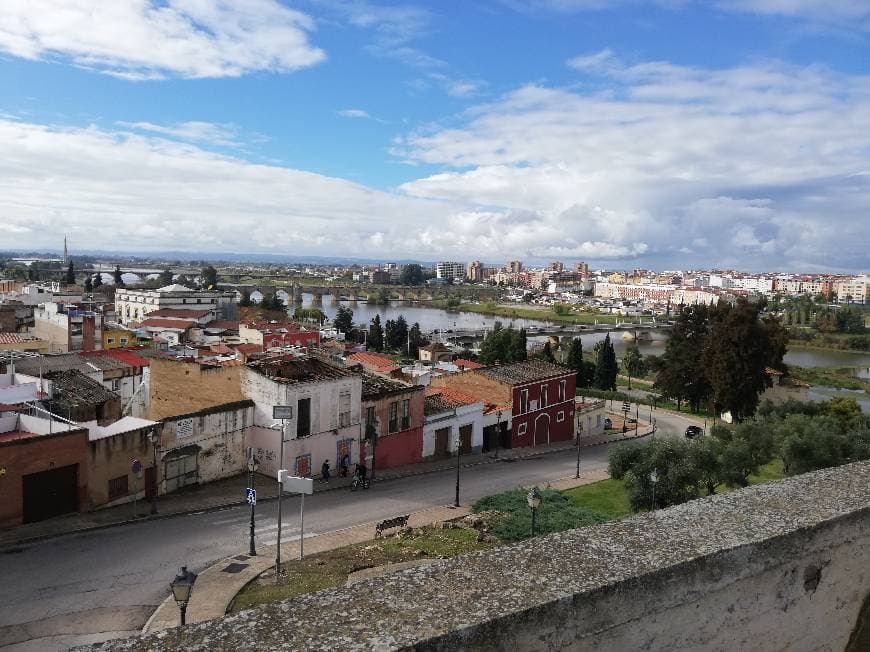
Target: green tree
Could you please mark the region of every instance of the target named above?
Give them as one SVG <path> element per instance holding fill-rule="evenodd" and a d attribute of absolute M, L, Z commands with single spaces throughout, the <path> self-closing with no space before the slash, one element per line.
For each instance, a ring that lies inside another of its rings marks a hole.
<path fill-rule="evenodd" d="M 571 340 L 568 346 L 565 364 L 576 372 L 576 388 L 585 388 L 589 386 L 593 377 L 587 374 L 587 365 L 583 357 L 582 340 L 578 337 Z"/>
<path fill-rule="evenodd" d="M 712 390 L 706 376 L 703 357 L 709 329 L 709 308 L 703 305 L 684 307 L 674 323 L 664 354 L 659 358 L 655 384 L 664 396 L 675 400 L 679 409 L 681 403 L 685 401 L 689 403 L 693 411 L 697 411 L 702 403 L 707 402 Z"/>
<path fill-rule="evenodd" d="M 317 321 L 317 323 L 322 325 L 327 318 L 324 312 L 318 308 L 308 307 L 310 308 L 304 308 L 301 306 L 297 306 L 294 311 L 293 318 L 298 321 L 309 320 Z"/>
<path fill-rule="evenodd" d="M 593 385 L 596 389 L 616 391 L 616 380 L 618 373 L 618 367 L 614 349 L 608 333 L 598 349 L 596 363 L 595 375 Z"/>
<path fill-rule="evenodd" d="M 353 329 L 353 310 L 348 307 L 342 305 L 338 307 L 333 323 L 336 329 L 342 333 L 347 334 Z"/>
<path fill-rule="evenodd" d="M 738 422 L 753 414 L 758 404 L 759 396 L 770 383 L 766 370 L 769 366 L 782 366 L 782 355 L 785 350 L 782 328 L 776 320 L 765 321 L 759 320 L 759 307 L 740 299 L 733 307 L 725 305 L 716 310 L 711 321 L 710 335 L 704 352 L 703 359 L 706 375 L 712 389 L 712 395 L 718 411 L 729 411 L 733 418 Z"/>
<path fill-rule="evenodd" d="M 410 348 L 409 357 L 414 358 L 418 358 L 418 350 L 420 346 L 425 346 L 429 343 L 422 335 L 419 323 L 415 322 L 409 330 L 409 338 Z"/>
<path fill-rule="evenodd" d="M 93 279 L 93 288 L 95 289 L 102 286 L 103 285 L 102 274 L 102 273 L 98 271 L 94 276 Z"/>
<path fill-rule="evenodd" d="M 367 349 L 379 352 L 383 350 L 384 346 L 384 333 L 379 314 L 376 314 L 374 318 L 372 319 L 367 338 Z"/>
<path fill-rule="evenodd" d="M 484 364 L 491 365 L 498 362 L 504 364 L 525 360 L 527 356 L 527 340 L 524 328 L 518 331 L 511 327 L 503 328 L 501 322 L 496 321 L 493 328 L 481 345 L 480 359 Z"/>
<path fill-rule="evenodd" d="M 172 284 L 173 280 L 173 275 L 172 271 L 168 269 L 165 269 L 159 274 L 158 278 L 159 286 L 164 287 Z"/>
<path fill-rule="evenodd" d="M 242 290 L 242 296 L 239 302 L 239 307 L 251 307 L 253 304 L 250 291 L 246 290 Z"/>
<path fill-rule="evenodd" d="M 622 444 L 613 448 L 610 453 L 609 470 L 611 477 L 618 480 L 623 480 L 629 497 L 629 502 L 633 511 L 652 509 L 653 501 L 656 508 L 679 504 L 698 497 L 703 478 L 695 462 L 695 456 L 692 452 L 691 443 L 678 439 L 656 439 L 643 446 L 630 446 Z M 636 449 L 630 452 L 625 451 L 626 448 Z"/>
<path fill-rule="evenodd" d="M 65 275 L 65 283 L 68 285 L 75 285 L 75 274 L 73 262 L 70 259 Z"/>
<path fill-rule="evenodd" d="M 86 276 L 84 283 L 84 292 L 89 293 L 93 291 L 93 286 L 92 281 L 90 276 Z"/>
<path fill-rule="evenodd" d="M 643 375 L 645 368 L 643 358 L 636 344 L 632 344 L 627 347 L 622 357 L 621 364 L 622 372 L 629 377 L 629 389 L 631 386 L 631 378 Z"/>
<path fill-rule="evenodd" d="M 545 342 L 542 350 L 541 357 L 544 360 L 548 362 L 555 363 L 556 361 L 554 356 L 552 350 L 549 340 Z"/>
<path fill-rule="evenodd" d="M 419 264 L 407 264 L 402 267 L 400 278 L 401 284 L 411 286 L 423 284 L 424 276 L 422 268 Z"/>
<path fill-rule="evenodd" d="M 212 265 L 208 265 L 201 270 L 202 285 L 206 288 L 211 288 L 217 286 L 217 271 Z"/>
<path fill-rule="evenodd" d="M 124 285 L 122 276 L 122 272 L 119 265 L 116 265 L 115 271 L 114 269 L 113 274 L 114 285 L 117 287 L 121 287 Z"/>

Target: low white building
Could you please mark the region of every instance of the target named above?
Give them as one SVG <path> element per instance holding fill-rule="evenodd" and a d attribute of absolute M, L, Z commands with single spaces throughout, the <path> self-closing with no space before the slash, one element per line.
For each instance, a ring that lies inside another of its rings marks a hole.
<path fill-rule="evenodd" d="M 424 410 L 423 460 L 441 459 L 455 455 L 458 446 L 461 454 L 480 453 L 483 447 L 483 438 L 484 406 L 483 402 L 471 396 L 450 388 L 439 388 L 435 390 L 430 390 L 425 399 Z"/>
<path fill-rule="evenodd" d="M 235 319 L 236 297 L 235 292 L 198 291 L 179 284 L 173 284 L 155 290 L 118 288 L 115 297 L 115 305 L 117 320 L 126 327 L 131 321 L 141 321 L 151 312 L 163 309 L 186 310 L 212 310 L 216 319 Z"/>
<path fill-rule="evenodd" d="M 605 408 L 606 404 L 605 400 L 589 399 L 584 400 L 582 397 L 575 397 L 575 434 L 581 438 L 594 437 L 603 435 L 605 431 L 604 420 L 606 416 L 606 412 Z"/>

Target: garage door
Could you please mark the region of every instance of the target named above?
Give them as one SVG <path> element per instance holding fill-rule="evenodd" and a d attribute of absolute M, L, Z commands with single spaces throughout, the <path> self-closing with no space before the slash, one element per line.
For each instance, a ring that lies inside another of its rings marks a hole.
<path fill-rule="evenodd" d="M 74 464 L 50 470 L 22 476 L 23 490 L 23 518 L 24 524 L 78 511 L 78 465 Z"/>

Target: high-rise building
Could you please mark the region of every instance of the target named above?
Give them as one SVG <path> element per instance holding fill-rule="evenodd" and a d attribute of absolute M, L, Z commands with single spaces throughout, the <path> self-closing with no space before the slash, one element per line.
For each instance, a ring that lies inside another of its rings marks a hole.
<path fill-rule="evenodd" d="M 574 264 L 574 272 L 581 275 L 581 277 L 584 281 L 588 277 L 589 273 L 588 266 L 585 262 L 578 262 Z"/>
<path fill-rule="evenodd" d="M 510 274 L 517 274 L 523 272 L 523 262 L 516 260 L 514 261 L 509 261 L 505 266 L 505 271 Z"/>
<path fill-rule="evenodd" d="M 466 271 L 466 277 L 472 282 L 483 282 L 486 278 L 486 269 L 481 261 L 472 261 L 468 263 Z"/>
<path fill-rule="evenodd" d="M 564 269 L 564 264 L 560 261 L 554 261 L 550 262 L 547 269 L 552 272 L 562 272 Z"/>
<path fill-rule="evenodd" d="M 465 275 L 465 267 L 461 262 L 447 261 L 441 261 L 436 263 L 436 277 L 440 279 L 464 279 Z"/>

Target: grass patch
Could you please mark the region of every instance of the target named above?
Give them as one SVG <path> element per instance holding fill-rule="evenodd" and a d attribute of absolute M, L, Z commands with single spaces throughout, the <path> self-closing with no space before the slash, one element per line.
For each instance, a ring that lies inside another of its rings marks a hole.
<path fill-rule="evenodd" d="M 285 561 L 286 579 L 277 585 L 272 578 L 257 579 L 246 586 L 235 598 L 232 611 L 236 612 L 261 604 L 290 598 L 307 593 L 342 585 L 350 574 L 359 570 L 406 561 L 431 558 L 445 558 L 492 547 L 494 543 L 478 542 L 478 532 L 472 529 L 438 529 L 428 527 L 413 531 L 416 535 L 400 537 L 388 537 L 311 555 L 302 560 Z"/>
<path fill-rule="evenodd" d="M 493 534 L 503 541 L 517 541 L 529 538 L 531 533 L 531 511 L 527 502 L 527 491 L 523 489 L 516 489 L 480 499 L 472 508 L 474 512 L 495 510 L 506 514 L 493 525 Z M 574 504 L 565 494 L 554 490 L 546 489 L 541 491 L 542 501 L 537 511 L 536 534 L 546 534 L 600 523 L 610 520 L 609 516 Z"/>
<path fill-rule="evenodd" d="M 585 508 L 608 516 L 612 518 L 620 518 L 631 514 L 627 493 L 622 481 L 611 479 L 607 479 L 568 490 L 564 492 L 571 502 L 579 507 Z"/>
<path fill-rule="evenodd" d="M 817 367 L 809 368 L 789 365 L 789 373 L 793 378 L 809 384 L 854 390 L 863 390 L 870 394 L 870 380 L 854 377 L 852 368 L 836 367 Z"/>
<path fill-rule="evenodd" d="M 760 467 L 757 473 L 749 475 L 749 484 L 752 485 L 774 480 L 783 479 L 784 475 L 783 459 L 779 458 L 775 458 L 770 462 Z"/>

